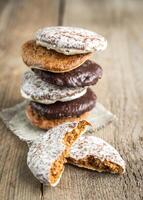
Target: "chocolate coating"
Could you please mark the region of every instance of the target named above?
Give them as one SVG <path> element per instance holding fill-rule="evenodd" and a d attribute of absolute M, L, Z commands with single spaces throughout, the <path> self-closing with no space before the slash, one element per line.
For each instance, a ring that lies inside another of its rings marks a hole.
<path fill-rule="evenodd" d="M 40 116 L 45 118 L 48 119 L 56 119 L 70 117 L 78 117 L 82 114 L 89 111 L 95 106 L 96 100 L 96 96 L 92 91 L 92 90 L 88 88 L 86 94 L 79 98 L 71 101 L 65 102 L 57 102 L 53 104 L 46 105 L 34 102 L 30 102 L 30 105 L 34 113 L 35 112 Z"/>
<path fill-rule="evenodd" d="M 96 84 L 99 78 L 100 79 L 102 76 L 102 68 L 97 64 L 94 61 L 88 60 L 86 62 L 79 66 L 79 67 L 68 72 L 62 73 L 55 73 L 34 68 L 32 69 L 36 74 L 36 75 L 40 76 L 40 78 L 49 83 L 60 86 L 73 87 L 82 87 Z"/>

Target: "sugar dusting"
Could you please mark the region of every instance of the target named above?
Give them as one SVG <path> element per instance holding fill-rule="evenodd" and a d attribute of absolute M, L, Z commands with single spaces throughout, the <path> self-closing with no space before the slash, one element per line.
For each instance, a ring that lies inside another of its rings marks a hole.
<path fill-rule="evenodd" d="M 53 49 L 58 52 L 68 55 L 71 55 L 85 53 L 97 51 L 101 51 L 107 48 L 107 43 L 106 39 L 102 36 L 94 32 L 86 30 L 86 29 L 75 27 L 69 27 L 57 26 L 55 27 L 46 27 L 37 31 L 36 36 L 36 43 L 47 48 L 48 49 Z"/>
<path fill-rule="evenodd" d="M 103 162 L 106 160 L 107 161 L 111 162 L 120 166 L 123 170 L 124 173 L 125 169 L 125 163 L 124 161 L 116 149 L 112 146 L 100 138 L 97 137 L 93 135 L 85 135 L 85 134 L 79 138 L 72 147 L 70 153 L 70 158 L 72 158 L 76 160 L 78 160 L 86 158 L 88 156 L 93 156 L 93 157 L 98 159 Z"/>
<path fill-rule="evenodd" d="M 29 151 L 27 157 L 27 164 L 33 174 L 41 183 L 48 184 L 52 184 L 49 179 L 50 175 L 50 172 L 52 164 L 55 162 L 64 151 L 66 149 L 66 145 L 64 144 L 64 140 L 63 140 L 66 133 L 72 131 L 77 125 L 77 123 L 76 122 L 73 122 L 69 123 L 65 123 L 52 129 L 48 130 L 46 134 L 42 135 L 40 135 L 36 140 L 35 139 L 31 145 L 30 144 Z M 53 186 L 54 186 L 59 182 L 60 178 L 59 176 L 59 178 Z"/>
<path fill-rule="evenodd" d="M 35 75 L 35 73 L 31 71 L 27 71 L 24 75 L 21 87 L 21 93 L 23 97 L 27 99 L 45 104 L 51 104 L 57 102 L 55 101 L 60 101 L 64 102 L 73 100 L 82 96 L 86 93 L 86 88 L 81 87 L 79 88 L 74 88 L 60 87 L 46 82 L 42 80 L 39 76 Z"/>

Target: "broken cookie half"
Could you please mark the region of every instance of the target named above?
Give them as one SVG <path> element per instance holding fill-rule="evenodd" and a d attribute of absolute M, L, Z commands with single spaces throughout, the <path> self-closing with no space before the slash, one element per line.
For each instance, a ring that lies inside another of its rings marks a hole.
<path fill-rule="evenodd" d="M 125 163 L 124 161 L 116 149 L 109 144 L 103 140 L 93 135 L 86 135 L 86 133 L 78 139 L 71 148 L 70 155 L 67 160 L 68 160 L 69 163 L 85 168 L 98 171 L 99 172 L 109 172 L 119 174 L 123 174 L 125 171 Z"/>
<path fill-rule="evenodd" d="M 67 160 L 65 158 L 69 156 L 70 147 L 78 138 L 85 130 L 87 125 L 89 125 L 88 121 L 83 120 L 79 122 L 73 122 L 65 123 L 52 129 L 48 130 L 46 134 L 40 136 L 40 137 L 33 141 L 29 148 L 29 150 L 27 158 L 27 164 L 34 176 L 42 183 L 47 185 L 49 184 L 52 186 L 56 186 L 58 183 L 60 179 L 64 169 L 64 164 Z"/>

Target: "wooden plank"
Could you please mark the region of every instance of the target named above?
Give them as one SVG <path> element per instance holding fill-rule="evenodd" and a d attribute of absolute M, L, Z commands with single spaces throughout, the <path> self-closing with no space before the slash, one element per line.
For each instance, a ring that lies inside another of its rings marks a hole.
<path fill-rule="evenodd" d="M 33 33 L 40 27 L 53 25 L 57 25 L 58 19 L 59 1 L 53 0 L 54 1 L 46 0 L 41 1 L 35 0 L 30 1 L 26 0 L 22 1 L 14 0 L 8 1 L 1 1 L 0 4 L 0 59 L 0 66 L 1 70 L 0 77 L 0 100 L 1 108 L 8 107 L 14 105 L 22 100 L 19 90 L 21 75 L 26 69 L 25 65 L 24 65 L 20 56 L 20 50 L 22 43 L 29 39 L 33 38 Z M 26 158 L 27 148 L 26 144 L 20 141 L 15 137 L 7 130 L 1 120 L 0 123 L 0 199 L 3 200 L 31 200 L 42 199 L 42 192 L 41 185 L 33 176 L 30 172 L 26 164 Z"/>
<path fill-rule="evenodd" d="M 0 124 L 0 199 L 4 200 L 8 199 L 28 199 L 65 200 L 108 199 L 142 199 L 142 178 L 143 174 L 142 167 L 142 156 L 143 152 L 142 147 L 143 136 L 142 131 L 142 125 L 143 105 L 142 107 L 143 93 L 142 87 L 143 81 L 142 77 L 143 71 L 142 65 L 143 61 L 142 54 L 143 50 L 142 35 L 143 1 L 121 1 L 89 0 L 77 0 L 66 1 L 65 13 L 63 12 L 64 8 L 64 2 L 60 9 L 60 16 L 58 13 L 59 5 L 59 1 L 37 1 L 24 1 L 12 0 L 10 1 L 0 1 L 0 65 L 1 69 L 0 78 L 0 100 L 2 108 L 14 105 L 22 100 L 19 92 L 19 86 L 21 75 L 26 69 L 20 57 L 20 47 L 23 42 L 33 37 L 33 32 L 43 26 L 54 25 L 58 24 L 82 26 L 96 31 L 106 36 L 109 42 L 107 51 L 95 55 L 95 59 L 104 68 L 104 76 L 97 86 L 93 87 L 97 95 L 99 100 L 117 115 L 119 119 L 118 126 L 111 125 L 98 133 L 100 137 L 104 138 L 118 149 L 127 162 L 127 173 L 123 176 L 119 176 L 100 174 L 70 166 L 66 166 L 61 182 L 56 188 L 44 187 L 32 176 L 26 165 L 26 156 L 27 148 L 25 144 L 21 142 L 8 131 L 2 122 Z"/>
<path fill-rule="evenodd" d="M 88 0 L 71 0 L 66 2 L 66 6 L 64 16 L 64 25 L 73 26 L 81 26 L 98 32 L 107 37 L 109 43 L 108 48 L 105 52 L 96 54 L 95 55 L 94 59 L 103 67 L 104 73 L 103 77 L 94 89 L 100 102 L 101 102 L 108 108 L 118 116 L 119 120 L 116 126 L 112 124 L 107 128 L 99 132 L 98 135 L 103 138 L 117 148 L 126 161 L 127 165 L 127 172 L 122 176 L 118 176 L 106 174 L 101 174 L 87 170 L 79 169 L 77 167 L 67 166 L 61 181 L 57 187 L 53 189 L 45 187 L 44 190 L 44 199 L 48 200 L 52 199 L 57 200 L 73 200 L 85 200 L 102 199 L 106 200 L 113 199 L 117 200 L 134 199 L 139 200 L 143 199 L 143 188 L 142 179 L 143 175 L 142 164 L 142 159 L 143 151 L 142 147 L 143 135 L 142 125 L 143 108 L 142 104 L 143 100 L 143 92 L 142 88 L 143 82 L 143 67 L 142 69 L 143 62 L 142 51 L 143 53 L 142 33 L 143 1 L 122 1 Z"/>
<path fill-rule="evenodd" d="M 65 9 L 65 0 L 60 0 L 59 9 L 59 13 L 58 22 L 58 26 L 62 26 L 63 24 L 64 17 Z"/>

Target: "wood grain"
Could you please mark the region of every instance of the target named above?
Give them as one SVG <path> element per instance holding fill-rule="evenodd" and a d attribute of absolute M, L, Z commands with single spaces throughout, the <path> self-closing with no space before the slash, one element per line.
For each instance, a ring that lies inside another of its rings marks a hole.
<path fill-rule="evenodd" d="M 26 154 L 27 148 L 25 144 L 21 142 L 9 132 L 1 121 L 0 126 L 0 200 L 15 200 L 19 199 L 28 200 L 33 199 L 56 200 L 93 200 L 97 199 L 102 200 L 107 200 L 111 199 L 118 200 L 132 199 L 139 200 L 143 199 L 143 168 L 142 170 L 143 161 L 142 157 L 143 153 L 143 88 L 143 58 L 142 54 L 143 50 L 143 39 L 142 35 L 143 29 L 142 23 L 143 15 L 143 1 L 137 0 L 115 0 L 95 0 L 45 1 L 27 1 L 29 0 L 21 1 L 15 0 L 11 1 L 0 1 L 0 67 L 1 71 L 0 76 L 0 98 L 1 108 L 11 106 L 21 101 L 19 90 L 20 79 L 21 75 L 26 69 L 20 58 L 20 47 L 23 42 L 33 37 L 33 32 L 40 27 L 59 24 L 71 26 L 81 26 L 99 32 L 107 38 L 108 42 L 108 47 L 106 51 L 102 53 L 95 54 L 94 59 L 103 67 L 104 73 L 103 77 L 97 85 L 93 88 L 97 95 L 99 101 L 119 117 L 117 126 L 111 125 L 105 129 L 98 132 L 98 135 L 112 144 L 117 148 L 127 163 L 127 172 L 122 176 L 118 176 L 106 174 L 101 174 L 87 170 L 79 169 L 73 166 L 67 165 L 60 183 L 56 188 L 45 187 L 41 186 L 35 178 L 30 173 L 26 165 Z"/>
<path fill-rule="evenodd" d="M 0 67 L 1 71 L 0 76 L 0 98 L 1 108 L 8 107 L 14 105 L 22 100 L 19 90 L 21 76 L 27 68 L 23 63 L 20 54 L 20 50 L 22 43 L 29 39 L 33 38 L 33 33 L 41 27 L 48 25 L 57 25 L 58 17 L 59 2 L 55 0 L 51 1 L 43 0 L 41 4 L 39 0 L 30 1 L 26 0 L 22 1 L 14 0 L 12 1 L 3 1 L 0 14 Z M 0 200 L 31 200 L 29 199 L 36 200 L 42 199 L 42 189 L 41 185 L 33 176 L 30 172 L 27 166 L 26 162 L 26 158 L 27 148 L 26 144 L 20 141 L 9 132 L 1 121 L 0 126 Z"/>

